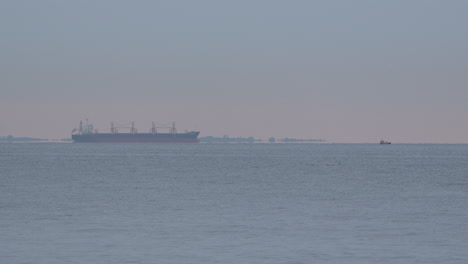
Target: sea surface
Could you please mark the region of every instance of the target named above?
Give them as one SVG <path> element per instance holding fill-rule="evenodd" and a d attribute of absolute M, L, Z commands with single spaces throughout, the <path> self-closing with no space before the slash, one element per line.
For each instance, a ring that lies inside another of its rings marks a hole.
<path fill-rule="evenodd" d="M 390 145 L 368 144 L 83 144 L 37 143 L 33 144 L 0 144 L 0 263 L 10 264 L 23 263 L 39 264 L 70 263 L 237 263 L 293 264 L 308 263 L 425 263 L 468 263 L 468 145 L 394 144 Z"/>

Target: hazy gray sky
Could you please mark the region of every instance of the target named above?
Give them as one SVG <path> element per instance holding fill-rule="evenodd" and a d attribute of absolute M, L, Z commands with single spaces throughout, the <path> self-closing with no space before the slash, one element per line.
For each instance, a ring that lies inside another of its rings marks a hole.
<path fill-rule="evenodd" d="M 110 121 L 123 122 L 134 121 L 139 131 L 149 130 L 152 120 L 160 123 L 176 121 L 179 129 L 199 129 L 202 136 L 234 136 L 320 138 L 333 142 L 378 142 L 381 138 L 395 142 L 468 143 L 468 1 L 395 0 L 389 1 L 362 0 L 284 1 L 115 1 L 45 1 L 2 0 L 0 4 L 0 135 L 33 136 L 48 138 L 66 138 L 82 119 L 88 118 L 102 132 L 109 130 Z"/>

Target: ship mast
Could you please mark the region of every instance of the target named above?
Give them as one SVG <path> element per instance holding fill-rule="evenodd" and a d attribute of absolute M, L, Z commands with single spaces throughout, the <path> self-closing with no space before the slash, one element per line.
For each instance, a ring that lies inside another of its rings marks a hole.
<path fill-rule="evenodd" d="M 169 131 L 171 134 L 177 134 L 177 131 L 175 126 L 175 122 L 173 122 L 172 126 Z"/>
<path fill-rule="evenodd" d="M 135 130 L 134 123 L 133 121 L 131 124 L 131 133 L 134 134 L 135 134 Z"/>

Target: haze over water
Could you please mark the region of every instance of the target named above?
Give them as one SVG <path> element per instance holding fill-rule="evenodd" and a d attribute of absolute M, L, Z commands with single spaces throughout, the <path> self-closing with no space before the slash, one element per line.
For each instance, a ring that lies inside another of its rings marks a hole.
<path fill-rule="evenodd" d="M 0 144 L 0 260 L 5 263 L 178 263 L 348 263 L 458 263 L 468 263 L 467 191 L 468 145 L 288 144 Z"/>
<path fill-rule="evenodd" d="M 152 121 L 164 123 L 176 122 L 181 130 L 200 130 L 202 136 L 218 136 L 268 138 L 321 138 L 329 142 L 372 143 L 382 139 L 403 143 L 468 143 L 467 101 L 468 95 L 468 1 L 412 0 L 373 1 L 367 0 L 269 1 L 123 1 L 117 0 L 85 1 L 0 1 L 0 137 L 8 135 L 58 139 L 70 137 L 70 131 L 87 118 L 102 132 L 110 132 L 110 122 L 126 123 L 134 121 L 139 131 L 148 131 Z"/>

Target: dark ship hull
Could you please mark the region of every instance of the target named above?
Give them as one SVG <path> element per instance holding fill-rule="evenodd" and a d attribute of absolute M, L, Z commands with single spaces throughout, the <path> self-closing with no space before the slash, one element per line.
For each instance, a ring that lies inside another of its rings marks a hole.
<path fill-rule="evenodd" d="M 131 143 L 139 142 L 146 143 L 197 143 L 199 142 L 198 138 L 197 138 L 200 132 L 189 132 L 185 133 L 121 133 L 104 133 L 82 134 L 72 135 L 73 142 L 104 143 L 109 143 L 124 142 Z"/>

